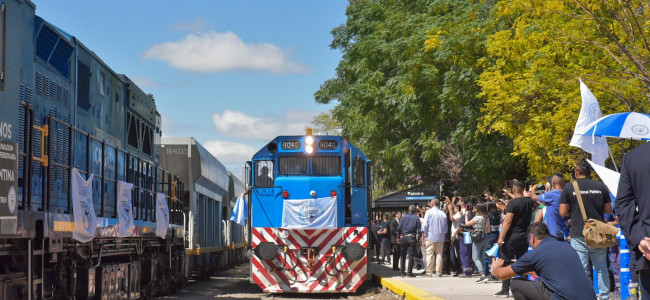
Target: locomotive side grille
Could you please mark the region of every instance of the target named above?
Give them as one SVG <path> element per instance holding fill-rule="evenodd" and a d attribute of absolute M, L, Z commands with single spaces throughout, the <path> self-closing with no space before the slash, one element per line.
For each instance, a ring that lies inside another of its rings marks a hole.
<path fill-rule="evenodd" d="M 18 126 L 19 142 L 19 151 L 24 151 L 25 134 L 25 130 L 24 126 L 26 110 L 24 106 L 20 104 L 19 109 L 19 122 Z M 25 86 L 21 83 L 20 88 L 19 99 L 21 102 L 25 102 Z M 23 159 L 18 159 L 19 166 L 19 170 L 23 170 Z"/>
<path fill-rule="evenodd" d="M 50 79 L 46 76 L 39 72 L 35 72 L 35 85 L 36 93 L 44 97 L 58 102 L 66 107 L 70 106 L 69 105 L 70 97 L 70 90 L 67 88 L 65 88 L 60 84 Z"/>
<path fill-rule="evenodd" d="M 50 89 L 49 98 L 54 101 L 56 101 L 57 95 L 57 83 L 51 80 L 50 83 Z"/>
<path fill-rule="evenodd" d="M 70 158 L 70 150 L 69 145 L 70 135 L 69 130 L 63 128 L 62 133 L 62 138 L 60 139 L 62 142 L 62 146 L 58 148 L 63 150 L 63 163 L 68 166 L 71 165 Z M 68 193 L 69 172 L 64 171 L 62 176 L 63 180 L 63 192 Z M 70 117 L 65 115 L 64 120 L 66 124 L 70 124 Z"/>
<path fill-rule="evenodd" d="M 53 87 L 52 100 L 56 100 L 58 102 L 62 104 L 63 102 L 63 88 L 60 84 L 53 82 L 52 87 L 53 85 Z"/>
<path fill-rule="evenodd" d="M 63 105 L 66 107 L 70 106 L 69 105 L 70 96 L 70 92 L 68 88 L 63 88 Z"/>
<path fill-rule="evenodd" d="M 47 98 L 49 98 L 50 88 L 50 82 L 49 78 L 44 76 L 43 79 L 43 88 L 42 95 Z"/>
<path fill-rule="evenodd" d="M 25 87 L 24 94 L 24 101 L 29 104 L 33 104 L 32 103 L 33 90 L 31 88 L 27 87 Z"/>
<path fill-rule="evenodd" d="M 44 95 L 43 86 L 44 88 L 44 79 L 45 79 L 43 74 L 39 72 L 36 72 L 35 79 L 35 85 L 36 93 L 40 95 Z"/>
<path fill-rule="evenodd" d="M 33 145 L 33 150 L 31 155 L 40 158 L 41 136 L 41 131 L 37 130 L 33 130 L 33 137 L 32 141 Z M 39 162 L 34 162 L 32 170 L 33 174 L 40 174 L 41 170 L 41 166 Z M 41 126 L 41 122 L 37 119 L 35 117 L 34 121 L 34 125 L 37 126 Z"/>

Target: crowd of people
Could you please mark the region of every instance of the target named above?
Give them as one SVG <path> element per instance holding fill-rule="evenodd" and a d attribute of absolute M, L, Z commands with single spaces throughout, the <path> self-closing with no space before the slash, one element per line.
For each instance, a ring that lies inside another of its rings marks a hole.
<path fill-rule="evenodd" d="M 434 199 L 424 206 L 411 205 L 408 210 L 382 214 L 381 220 L 373 220 L 371 224 L 371 252 L 376 262 L 390 266 L 404 277 L 433 277 L 452 276 L 462 278 L 476 278 L 476 283 L 501 282 L 501 288 L 493 296 L 507 297 L 511 295 L 517 299 L 608 299 L 616 288 L 614 277 L 620 264 L 617 246 L 606 248 L 593 248 L 588 246 L 583 235 L 586 219 L 594 219 L 616 225 L 619 219 L 613 214 L 610 192 L 603 183 L 591 179 L 591 166 L 586 162 L 579 162 L 570 177 L 577 183 L 584 207 L 582 211 L 572 183 L 565 182 L 565 174 L 555 173 L 546 184 L 526 186 L 525 182 L 515 180 L 498 195 L 483 194 L 479 197 L 447 196 L 442 199 Z M 591 280 L 592 265 L 595 270 L 598 283 L 598 292 L 596 295 Z M 498 255 L 488 257 L 486 252 L 496 245 L 500 246 Z M 633 282 L 638 282 L 632 257 L 630 264 Z M 641 234 L 640 243 L 646 243 Z M 525 274 L 534 273 L 531 279 Z"/>

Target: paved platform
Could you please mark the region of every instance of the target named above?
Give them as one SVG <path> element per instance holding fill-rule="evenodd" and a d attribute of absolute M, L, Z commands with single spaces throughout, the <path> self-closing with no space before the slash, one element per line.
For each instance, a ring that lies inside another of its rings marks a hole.
<path fill-rule="evenodd" d="M 428 299 L 437 300 L 441 299 L 452 300 L 473 300 L 500 299 L 493 296 L 492 295 L 501 289 L 501 282 L 487 283 L 475 283 L 478 277 L 470 278 L 459 278 L 446 275 L 442 277 L 425 277 L 419 274 L 423 271 L 413 271 L 417 276 L 413 278 L 403 277 L 402 278 L 399 271 L 394 271 L 388 266 L 372 263 L 371 270 L 373 275 L 373 279 L 379 282 L 385 287 L 400 295 L 404 295 L 406 299 Z"/>

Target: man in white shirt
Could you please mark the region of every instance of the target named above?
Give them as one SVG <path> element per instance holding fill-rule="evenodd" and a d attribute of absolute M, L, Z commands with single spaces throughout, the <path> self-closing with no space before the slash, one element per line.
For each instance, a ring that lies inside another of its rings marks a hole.
<path fill-rule="evenodd" d="M 426 276 L 430 277 L 433 276 L 434 268 L 437 276 L 442 277 L 442 254 L 445 235 L 447 231 L 447 221 L 445 213 L 440 210 L 439 205 L 439 200 L 434 198 L 430 204 L 432 208 L 427 211 L 424 218 L 423 229 L 424 234 L 423 239 L 426 244 L 427 263 L 426 270 Z"/>

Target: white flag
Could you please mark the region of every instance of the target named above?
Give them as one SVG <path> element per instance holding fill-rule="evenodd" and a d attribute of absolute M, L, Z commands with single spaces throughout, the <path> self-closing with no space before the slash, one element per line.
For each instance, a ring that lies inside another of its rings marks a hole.
<path fill-rule="evenodd" d="M 247 196 L 242 194 L 236 201 L 231 214 L 230 220 L 242 226 L 245 225 L 245 220 L 247 219 L 248 211 Z"/>
<path fill-rule="evenodd" d="M 158 237 L 165 238 L 168 229 L 169 223 L 169 211 L 166 199 L 166 195 L 162 193 L 157 193 L 156 196 L 156 234 Z"/>
<path fill-rule="evenodd" d="M 128 237 L 132 236 L 134 227 L 134 221 L 132 207 L 132 194 L 133 184 L 127 183 L 119 180 L 117 188 L 118 192 L 118 197 L 117 201 L 118 205 L 117 209 L 118 211 L 119 224 L 118 231 L 118 237 Z"/>
<path fill-rule="evenodd" d="M 598 165 L 591 161 L 587 160 L 603 182 L 607 186 L 609 190 L 613 195 L 617 195 L 617 191 L 620 178 L 620 173 L 607 168 L 601 165 Z"/>
<path fill-rule="evenodd" d="M 580 86 L 582 101 L 582 105 L 580 113 L 574 129 L 574 134 L 569 145 L 580 148 L 587 152 L 592 154 L 592 161 L 597 164 L 604 166 L 609 150 L 606 138 L 602 137 L 583 136 L 586 126 L 603 116 L 598 101 L 585 84 L 580 79 Z"/>
<path fill-rule="evenodd" d="M 73 239 L 83 243 L 90 241 L 94 238 L 97 225 L 97 219 L 93 204 L 92 193 L 92 184 L 94 175 L 91 175 L 86 181 L 76 168 L 71 169 L 71 196 L 73 208 L 74 226 L 73 235 Z"/>

